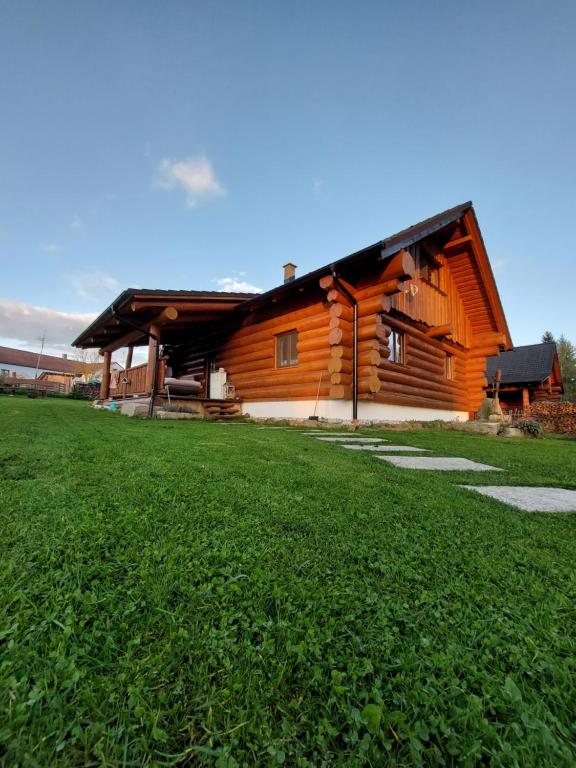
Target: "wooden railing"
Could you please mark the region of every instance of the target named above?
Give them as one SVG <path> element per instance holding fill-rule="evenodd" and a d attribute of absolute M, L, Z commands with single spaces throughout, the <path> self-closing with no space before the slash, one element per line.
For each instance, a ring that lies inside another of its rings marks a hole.
<path fill-rule="evenodd" d="M 147 382 L 147 375 L 148 367 L 147 362 L 124 370 L 116 371 L 112 371 L 110 375 L 110 397 L 120 397 L 136 395 L 148 395 Z M 165 369 L 165 364 L 163 360 L 159 360 L 157 371 L 157 391 L 163 391 L 164 387 Z"/>
<path fill-rule="evenodd" d="M 146 390 L 147 364 L 146 363 L 123 370 L 110 372 L 110 397 L 122 397 L 127 395 L 144 394 L 148 394 Z"/>

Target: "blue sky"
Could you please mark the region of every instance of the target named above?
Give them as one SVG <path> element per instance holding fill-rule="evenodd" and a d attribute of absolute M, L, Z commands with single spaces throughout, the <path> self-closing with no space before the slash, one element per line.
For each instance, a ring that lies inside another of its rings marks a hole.
<path fill-rule="evenodd" d="M 516 345 L 536 342 L 545 328 L 576 338 L 575 271 L 571 225 L 576 217 L 576 45 L 576 5 L 570 0 L 490 2 L 182 2 L 41 2 L 0 0 L 0 342 L 34 349 L 44 328 L 50 350 L 64 349 L 89 316 L 101 311 L 124 287 L 215 289 L 245 284 L 266 290 L 281 281 L 282 263 L 295 261 L 300 275 L 464 200 L 473 199 Z"/>

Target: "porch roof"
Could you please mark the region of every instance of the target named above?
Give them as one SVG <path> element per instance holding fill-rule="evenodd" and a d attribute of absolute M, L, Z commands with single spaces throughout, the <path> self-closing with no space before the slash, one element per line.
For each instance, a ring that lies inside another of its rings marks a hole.
<path fill-rule="evenodd" d="M 146 289 L 129 288 L 122 292 L 103 313 L 98 317 L 74 340 L 73 345 L 80 348 L 99 348 L 111 351 L 126 345 L 140 346 L 148 343 L 148 331 L 150 326 L 167 307 L 173 308 L 177 313 L 175 318 L 165 325 L 163 333 L 163 341 L 170 342 L 170 337 L 192 322 L 213 322 L 223 319 L 239 305 L 254 297 L 253 293 L 237 293 L 209 291 Z"/>

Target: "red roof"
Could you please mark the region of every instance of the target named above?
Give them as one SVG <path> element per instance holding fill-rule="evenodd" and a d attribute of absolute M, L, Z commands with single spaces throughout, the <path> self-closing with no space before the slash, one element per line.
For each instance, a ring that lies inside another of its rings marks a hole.
<path fill-rule="evenodd" d="M 31 352 L 0 346 L 0 367 L 8 368 L 11 365 L 35 368 L 38 364 L 39 371 L 48 371 L 73 374 L 82 372 L 86 364 L 79 361 L 43 354 L 38 362 L 38 353 Z"/>

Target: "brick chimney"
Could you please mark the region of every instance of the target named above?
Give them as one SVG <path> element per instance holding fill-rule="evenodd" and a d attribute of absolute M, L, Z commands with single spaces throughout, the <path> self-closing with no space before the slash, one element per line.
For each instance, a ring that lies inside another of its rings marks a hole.
<path fill-rule="evenodd" d="M 289 262 L 283 266 L 284 272 L 284 284 L 294 281 L 296 276 L 296 271 L 297 265 Z"/>

